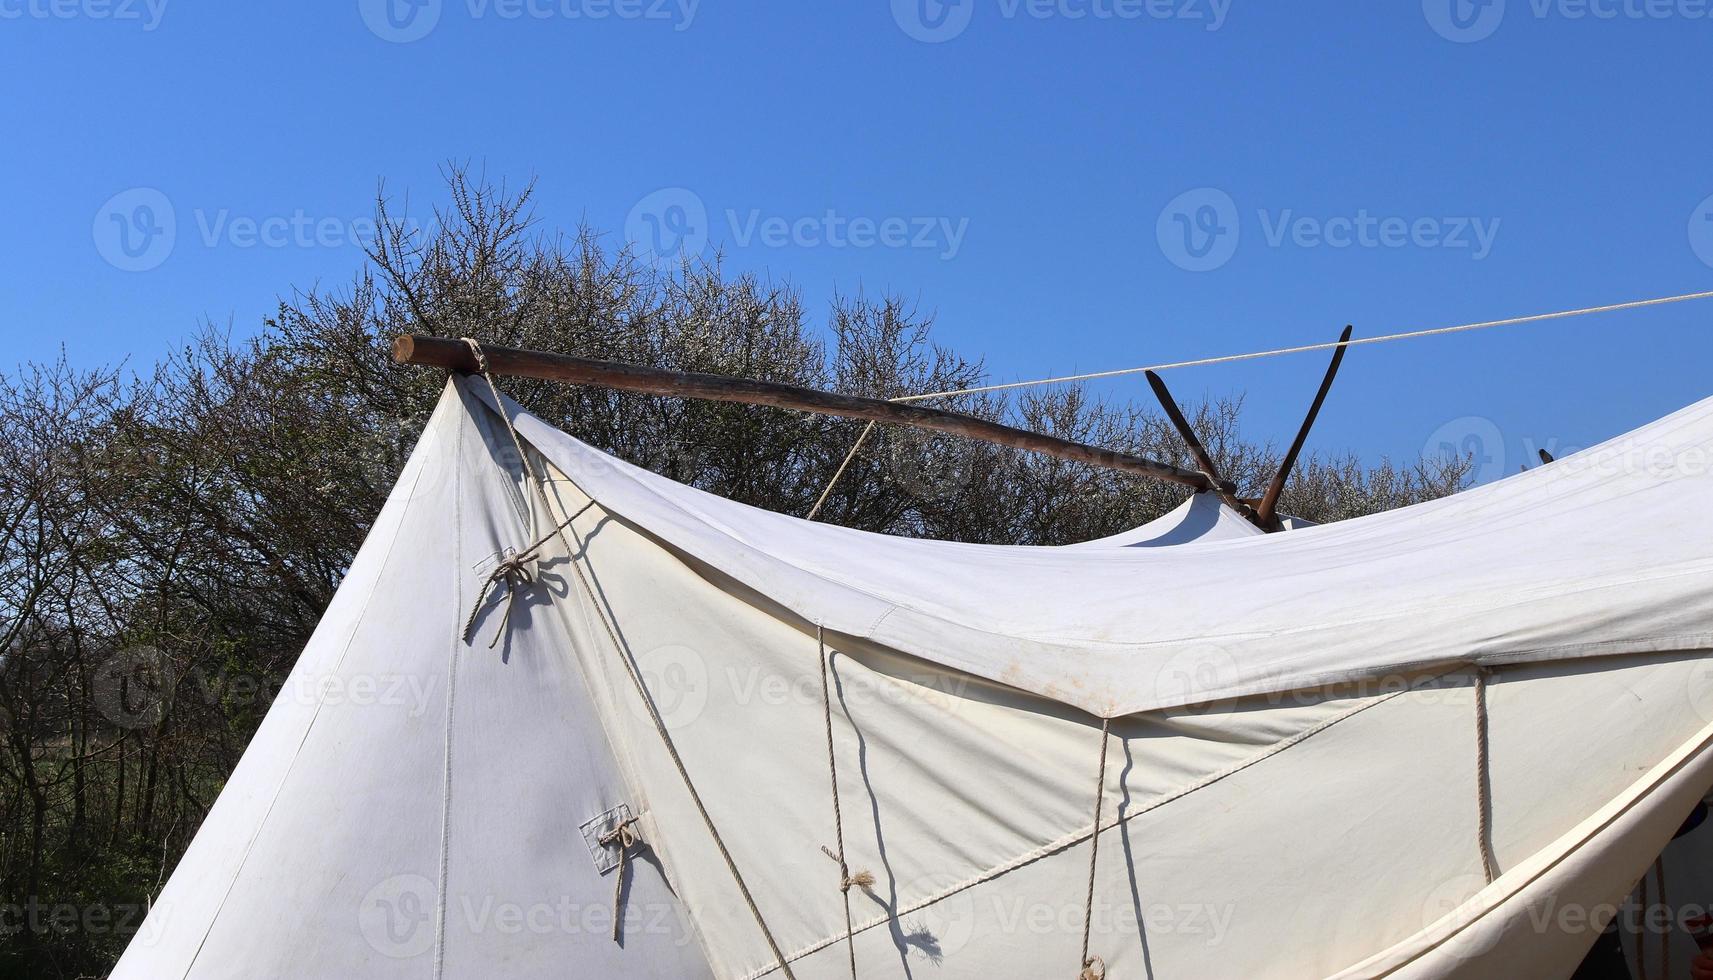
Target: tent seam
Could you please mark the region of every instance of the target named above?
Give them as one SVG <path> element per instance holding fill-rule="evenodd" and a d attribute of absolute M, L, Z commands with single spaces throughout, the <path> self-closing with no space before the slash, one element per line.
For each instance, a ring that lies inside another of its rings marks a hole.
<path fill-rule="evenodd" d="M 451 653 L 448 659 L 448 684 L 445 713 L 442 824 L 436 894 L 436 932 L 433 977 L 437 980 L 443 976 L 446 947 L 446 910 L 448 902 L 447 890 L 449 879 L 450 831 L 452 808 L 453 748 L 454 711 L 461 636 L 455 621 Z M 459 529 L 453 540 L 454 562 L 454 608 L 463 608 L 462 558 L 463 500 L 464 489 L 463 470 L 461 466 L 455 469 L 453 480 L 453 495 L 454 527 Z M 472 413 L 464 411 L 459 414 L 458 438 L 455 449 L 461 459 L 467 420 Z"/>

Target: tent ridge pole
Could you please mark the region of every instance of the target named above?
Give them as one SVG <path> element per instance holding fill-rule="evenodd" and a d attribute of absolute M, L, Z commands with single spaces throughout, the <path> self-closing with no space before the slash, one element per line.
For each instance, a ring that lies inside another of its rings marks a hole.
<path fill-rule="evenodd" d="M 923 428 L 1100 467 L 1114 469 L 1203 491 L 1215 488 L 1206 475 L 1137 455 L 1117 452 L 960 413 L 866 397 L 815 390 L 787 384 L 711 374 L 681 372 L 553 353 L 483 345 L 490 371 L 495 374 L 601 386 L 618 390 L 676 397 L 744 403 Z M 393 358 L 399 364 L 435 367 L 472 374 L 479 368 L 469 347 L 461 341 L 406 333 L 394 339 Z"/>

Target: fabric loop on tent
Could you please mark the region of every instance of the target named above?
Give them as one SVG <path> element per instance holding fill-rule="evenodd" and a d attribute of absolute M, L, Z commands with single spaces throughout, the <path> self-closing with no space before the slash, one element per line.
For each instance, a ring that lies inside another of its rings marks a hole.
<path fill-rule="evenodd" d="M 1487 884 L 1491 884 L 1497 877 L 1496 863 L 1491 844 L 1491 808 L 1490 756 L 1487 703 L 1487 686 L 1490 668 L 1476 667 L 1474 673 L 1474 693 L 1477 759 L 1476 764 L 1477 806 L 1477 844 Z"/>
<path fill-rule="evenodd" d="M 794 973 L 709 812 L 641 675 L 576 557 L 580 550 L 565 536 L 571 522 L 567 520 L 555 529 L 566 549 L 573 572 L 595 615 L 599 619 L 626 674 L 632 684 L 703 823 L 786 979 L 796 980 Z M 516 451 L 527 482 L 532 486 L 546 513 L 552 514 L 552 505 L 541 479 L 537 478 L 522 441 L 504 404 L 504 400 L 487 365 L 487 358 L 478 341 L 465 336 L 462 341 L 471 348 Z"/>
<path fill-rule="evenodd" d="M 1094 818 L 1092 828 L 1090 861 L 1080 959 L 1079 980 L 1103 980 L 1105 973 L 1105 962 L 1099 957 L 1089 957 L 1089 946 L 1093 909 L 1102 809 L 1105 793 L 1105 782 L 1111 719 L 1102 718 L 1100 741 L 1100 750 L 1096 786 Z"/>
<path fill-rule="evenodd" d="M 839 867 L 841 893 L 843 899 L 847 946 L 851 977 L 855 980 L 857 973 L 854 945 L 854 932 L 849 893 L 853 883 L 865 887 L 874 880 L 869 872 L 859 872 L 857 876 L 852 876 L 847 862 L 840 804 L 832 721 L 831 690 L 829 680 L 829 658 L 822 625 L 817 624 L 817 639 L 819 650 L 819 665 L 823 698 L 825 729 L 826 734 L 837 852 L 835 857 Z"/>

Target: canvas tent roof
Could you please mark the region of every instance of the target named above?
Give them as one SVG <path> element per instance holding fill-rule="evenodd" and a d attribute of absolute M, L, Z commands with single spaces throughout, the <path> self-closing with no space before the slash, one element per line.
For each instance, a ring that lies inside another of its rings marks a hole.
<path fill-rule="evenodd" d="M 904 539 L 804 521 L 718 498 L 605 456 L 525 413 L 517 417 L 518 431 L 597 500 L 682 551 L 789 607 L 804 619 L 1105 716 L 1342 682 L 1405 668 L 1475 662 L 1492 665 L 1625 652 L 1689 650 L 1713 645 L 1713 592 L 1704 587 L 1713 566 L 1713 526 L 1682 500 L 1707 498 L 1713 485 L 1705 460 L 1713 435 L 1713 399 L 1610 442 L 1521 475 L 1427 504 L 1297 532 L 1156 549 L 1031 549 Z M 1187 655 L 1204 664 L 1193 688 L 1155 683 L 1163 664 Z"/>
<path fill-rule="evenodd" d="M 1565 975 L 1593 938 L 1587 928 L 1530 915 L 1546 901 L 1589 910 L 1620 899 L 1713 777 L 1713 673 L 1706 669 L 1708 532 L 1689 518 L 1706 499 L 1713 402 L 1696 406 L 1599 449 L 1443 502 L 1291 534 L 1192 541 L 1170 547 L 1001 548 L 892 539 L 768 514 L 682 487 L 601 454 L 527 415 L 516 424 L 548 482 L 538 496 L 478 382 L 454 378 L 324 619 L 113 977 L 122 980 L 260 977 L 850 976 L 880 977 L 1073 975 L 1083 923 L 1112 977 Z M 540 540 L 530 582 L 477 599 L 501 556 Z M 627 813 L 642 841 L 624 873 L 600 838 Z M 837 844 L 875 883 L 843 893 L 825 849 Z M 1477 698 L 1467 662 L 1509 663 Z M 1491 719 L 1480 755 L 1472 731 L 1477 704 Z M 1110 752 L 1095 823 L 1097 758 Z M 1088 845 L 1102 840 L 1091 897 Z M 1267 696 L 1206 704 L 1247 689 Z"/>
<path fill-rule="evenodd" d="M 1166 514 L 1140 526 L 1109 536 L 1064 547 L 1075 548 L 1124 547 L 1146 548 L 1259 536 L 1264 533 L 1260 528 L 1224 504 L 1213 493 L 1196 493 Z"/>

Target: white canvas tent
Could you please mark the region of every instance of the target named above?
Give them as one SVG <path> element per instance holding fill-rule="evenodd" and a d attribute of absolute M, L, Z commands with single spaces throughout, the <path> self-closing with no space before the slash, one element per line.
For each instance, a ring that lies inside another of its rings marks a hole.
<path fill-rule="evenodd" d="M 843 977 L 905 977 L 1076 976 L 1085 932 L 1108 977 L 1565 976 L 1713 779 L 1713 530 L 1701 515 L 1712 494 L 1713 401 L 1697 405 L 1592 451 L 1437 503 L 1283 535 L 1217 534 L 1168 547 L 1003 548 L 888 538 L 763 512 L 683 487 L 605 456 L 509 406 L 546 495 L 538 494 L 481 382 L 455 378 L 290 681 L 274 706 L 114 977 Z M 503 554 L 535 545 L 519 577 L 477 599 Z M 841 892 L 837 851 L 873 881 Z M 635 847 L 599 841 L 629 814 Z"/>

